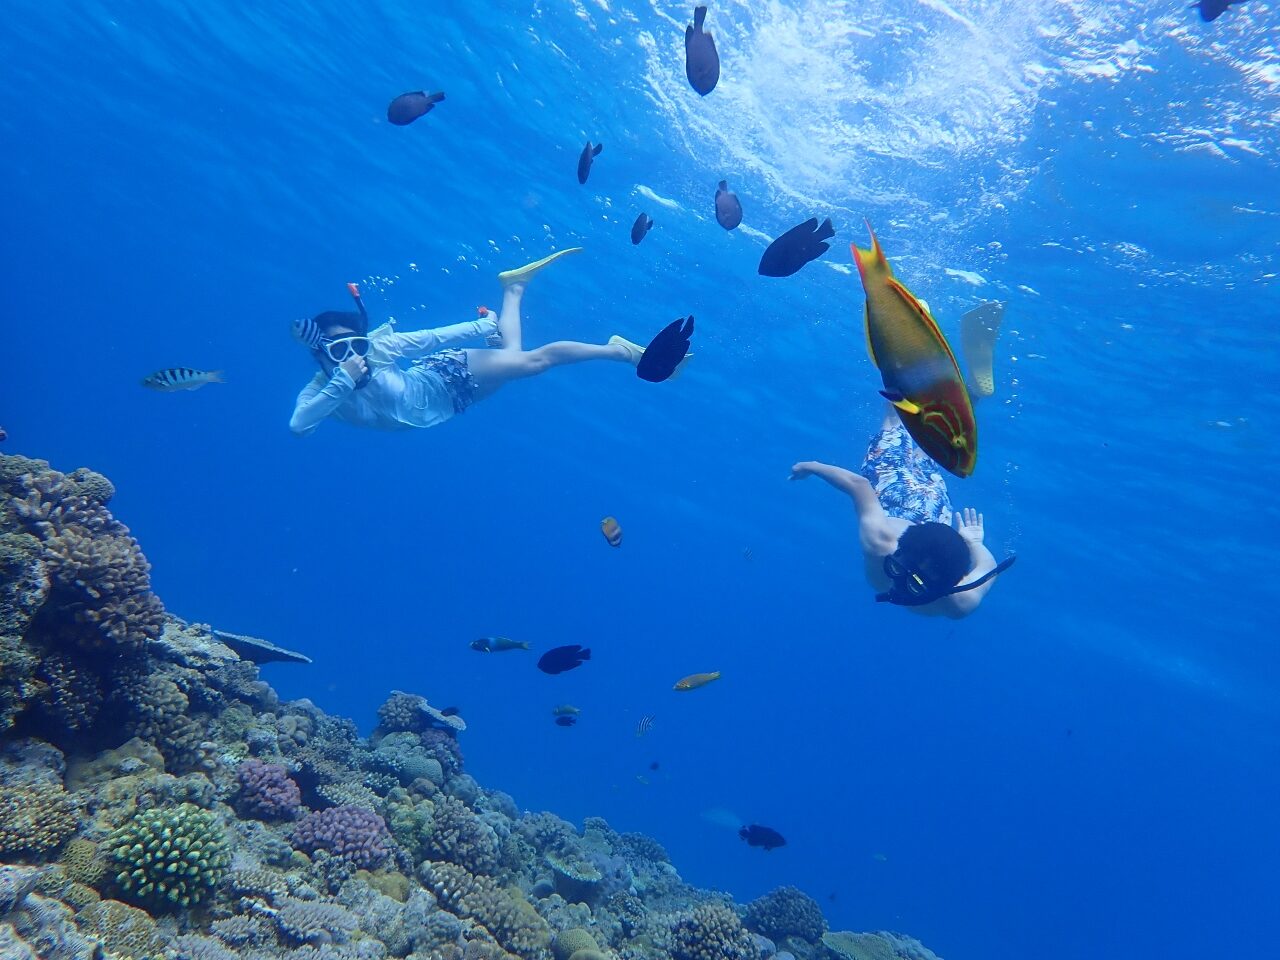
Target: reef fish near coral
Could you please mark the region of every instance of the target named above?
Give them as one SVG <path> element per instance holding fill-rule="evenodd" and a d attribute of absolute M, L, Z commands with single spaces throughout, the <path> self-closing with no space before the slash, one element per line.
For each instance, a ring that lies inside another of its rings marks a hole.
<path fill-rule="evenodd" d="M 720 671 L 696 673 L 682 678 L 674 684 L 673 689 L 677 691 L 687 691 L 699 688 L 719 679 L 722 676 Z"/>
<path fill-rule="evenodd" d="M 707 6 L 696 6 L 694 13 L 694 23 L 686 26 L 685 41 L 686 63 L 686 76 L 692 88 L 701 96 L 706 96 L 716 87 L 720 73 L 720 62 L 714 38 L 711 34 L 703 29 L 707 10 Z"/>
<path fill-rule="evenodd" d="M 144 387 L 161 392 L 173 392 L 183 390 L 194 390 L 210 383 L 224 383 L 223 372 L 218 370 L 212 371 L 203 371 L 190 368 L 167 368 L 150 374 L 140 382 Z"/>
<path fill-rule="evenodd" d="M 927 308 L 896 278 L 869 223 L 872 246 L 868 251 L 850 244 L 865 293 L 864 316 L 868 349 L 873 362 L 880 371 L 884 387 L 882 394 L 892 403 L 909 433 L 929 457 L 945 469 L 961 478 L 971 475 L 977 463 L 977 426 L 971 400 L 952 349 Z"/>
<path fill-rule="evenodd" d="M 739 831 L 739 837 L 745 841 L 749 846 L 762 848 L 767 851 L 786 845 L 786 840 L 779 832 L 771 828 L 756 824 L 750 824 L 742 827 Z"/>
<path fill-rule="evenodd" d="M 539 669 L 548 674 L 559 674 L 576 668 L 580 666 L 591 657 L 591 650 L 575 644 L 557 647 L 548 651 L 538 660 L 537 665 Z"/>

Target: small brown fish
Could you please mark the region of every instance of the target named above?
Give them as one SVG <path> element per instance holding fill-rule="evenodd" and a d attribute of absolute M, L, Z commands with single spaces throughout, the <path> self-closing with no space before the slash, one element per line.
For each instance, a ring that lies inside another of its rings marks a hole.
<path fill-rule="evenodd" d="M 620 547 L 622 540 L 622 529 L 616 519 L 611 516 L 603 519 L 600 525 L 602 534 L 610 545 L 614 547 Z"/>
<path fill-rule="evenodd" d="M 143 379 L 140 383 L 145 387 L 162 392 L 171 392 L 197 389 L 208 383 L 225 383 L 222 371 L 202 371 L 189 368 L 168 368 L 156 372 Z"/>
<path fill-rule="evenodd" d="M 700 673 L 692 674 L 681 679 L 674 684 L 673 689 L 677 691 L 687 691 L 696 689 L 718 679 L 722 676 L 720 671 Z"/>
<path fill-rule="evenodd" d="M 444 92 L 434 92 L 429 94 L 424 91 L 415 91 L 399 95 L 389 104 L 387 112 L 389 122 L 395 125 L 406 126 L 432 110 L 436 104 L 445 100 Z"/>

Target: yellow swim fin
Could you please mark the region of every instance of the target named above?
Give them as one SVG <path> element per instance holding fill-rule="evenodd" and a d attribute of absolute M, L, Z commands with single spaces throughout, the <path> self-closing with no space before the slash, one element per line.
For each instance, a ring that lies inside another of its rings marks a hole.
<path fill-rule="evenodd" d="M 538 272 L 558 259 L 566 255 L 582 252 L 583 247 L 572 247 L 554 252 L 547 256 L 517 268 L 499 273 L 498 278 L 504 286 L 516 283 L 525 283 Z"/>
<path fill-rule="evenodd" d="M 1005 307 L 1004 302 L 994 301 L 980 305 L 961 317 L 961 343 L 971 394 L 975 397 L 988 397 L 994 394 L 993 353 Z"/>

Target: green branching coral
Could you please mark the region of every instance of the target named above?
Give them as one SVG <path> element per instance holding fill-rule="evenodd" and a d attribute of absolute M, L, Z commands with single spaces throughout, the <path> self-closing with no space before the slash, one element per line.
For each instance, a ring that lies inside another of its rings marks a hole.
<path fill-rule="evenodd" d="M 136 903 L 157 907 L 187 907 L 204 899 L 216 886 L 230 860 L 224 835 L 212 814 L 187 802 L 175 807 L 148 810 L 136 815 L 113 832 L 106 842 L 114 866 L 116 883 Z"/>

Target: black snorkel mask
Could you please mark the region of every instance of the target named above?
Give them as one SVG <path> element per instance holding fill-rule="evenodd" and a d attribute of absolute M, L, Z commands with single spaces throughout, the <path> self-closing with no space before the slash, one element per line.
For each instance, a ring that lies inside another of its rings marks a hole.
<path fill-rule="evenodd" d="M 1016 555 L 1008 557 L 987 573 L 972 582 L 941 589 L 930 585 L 919 572 L 904 564 L 898 551 L 884 558 L 884 572 L 892 582 L 891 590 L 876 594 L 875 601 L 905 606 L 922 606 L 948 596 L 978 588 L 1011 567 L 1016 559 Z"/>

